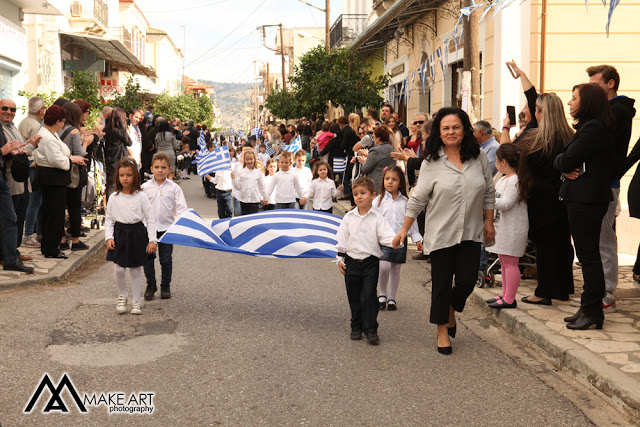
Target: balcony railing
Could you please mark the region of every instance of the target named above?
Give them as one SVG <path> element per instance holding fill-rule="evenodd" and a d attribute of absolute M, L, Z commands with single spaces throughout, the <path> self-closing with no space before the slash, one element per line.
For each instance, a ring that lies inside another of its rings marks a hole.
<path fill-rule="evenodd" d="M 71 17 L 74 18 L 78 17 L 83 18 L 89 17 L 90 18 L 94 18 L 100 22 L 105 28 L 108 27 L 108 6 L 104 0 L 72 0 L 70 3 L 70 7 Z"/>
<path fill-rule="evenodd" d="M 132 46 L 132 40 L 131 33 L 123 26 L 119 27 L 111 27 L 110 29 L 111 37 L 121 42 L 129 51 L 133 53 Z"/>
<path fill-rule="evenodd" d="M 341 14 L 332 26 L 330 32 L 330 46 L 333 48 L 339 45 L 341 46 L 348 45 L 350 41 L 353 41 L 366 27 L 367 15 L 363 14 Z"/>

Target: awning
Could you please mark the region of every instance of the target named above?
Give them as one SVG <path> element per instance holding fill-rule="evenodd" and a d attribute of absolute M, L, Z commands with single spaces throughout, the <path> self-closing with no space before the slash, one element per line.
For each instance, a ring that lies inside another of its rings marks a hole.
<path fill-rule="evenodd" d="M 60 32 L 61 46 L 63 48 L 69 45 L 75 45 L 85 49 L 95 50 L 96 58 L 106 60 L 112 63 L 116 68 L 125 70 L 134 74 L 141 74 L 150 77 L 158 77 L 155 71 L 141 64 L 139 60 L 118 40 L 99 37 L 81 34 Z"/>
<path fill-rule="evenodd" d="M 374 21 L 351 43 L 350 48 L 362 52 L 374 50 L 384 47 L 390 41 L 394 38 L 394 33 L 401 24 L 409 25 L 424 16 L 425 12 L 436 10 L 447 0 L 398 0 L 382 14 L 379 18 Z"/>

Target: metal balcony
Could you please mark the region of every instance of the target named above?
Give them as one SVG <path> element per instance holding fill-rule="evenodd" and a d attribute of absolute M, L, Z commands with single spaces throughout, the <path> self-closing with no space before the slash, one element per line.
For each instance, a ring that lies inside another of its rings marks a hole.
<path fill-rule="evenodd" d="M 123 26 L 119 27 L 111 27 L 110 29 L 111 37 L 119 41 L 124 45 L 126 49 L 135 54 L 132 49 L 132 40 L 131 33 Z"/>
<path fill-rule="evenodd" d="M 104 0 L 72 0 L 70 3 L 70 12 L 72 18 L 93 18 L 95 19 L 106 28 L 108 28 L 108 6 Z"/>
<path fill-rule="evenodd" d="M 337 19 L 332 26 L 330 32 L 330 44 L 331 48 L 348 46 L 352 40 L 353 40 L 366 28 L 367 14 L 342 14 Z"/>

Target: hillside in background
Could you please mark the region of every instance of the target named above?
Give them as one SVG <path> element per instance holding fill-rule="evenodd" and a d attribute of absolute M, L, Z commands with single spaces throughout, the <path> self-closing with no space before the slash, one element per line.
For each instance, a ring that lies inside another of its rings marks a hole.
<path fill-rule="evenodd" d="M 244 107 L 250 104 L 250 94 L 253 87 L 253 83 L 232 83 L 216 82 L 201 80 L 202 83 L 208 84 L 214 86 L 216 93 L 216 102 L 222 113 L 222 122 L 224 127 L 231 127 L 238 130 L 243 128 L 245 115 L 244 111 Z"/>

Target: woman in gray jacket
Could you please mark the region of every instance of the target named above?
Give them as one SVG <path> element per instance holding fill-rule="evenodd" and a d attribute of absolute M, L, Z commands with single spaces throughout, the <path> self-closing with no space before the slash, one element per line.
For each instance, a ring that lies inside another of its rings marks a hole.
<path fill-rule="evenodd" d="M 158 152 L 166 153 L 169 156 L 171 169 L 168 179 L 173 179 L 176 171 L 176 151 L 178 148 L 178 144 L 174 133 L 168 121 L 164 120 L 159 122 L 158 131 L 155 137 L 155 143 Z"/>
<path fill-rule="evenodd" d="M 376 127 L 373 131 L 373 140 L 375 145 L 369 149 L 367 156 L 358 156 L 358 161 L 362 164 L 361 169 L 361 173 L 369 177 L 374 181 L 376 190 L 380 192 L 382 181 L 383 172 L 387 167 L 391 167 L 395 165 L 396 161 L 391 158 L 391 154 L 394 150 L 391 141 L 392 134 L 388 127 L 383 125 Z"/>

